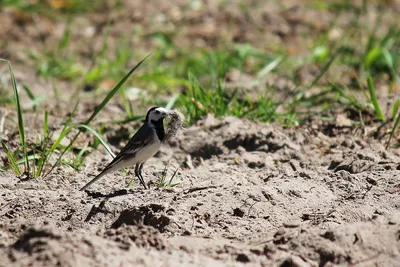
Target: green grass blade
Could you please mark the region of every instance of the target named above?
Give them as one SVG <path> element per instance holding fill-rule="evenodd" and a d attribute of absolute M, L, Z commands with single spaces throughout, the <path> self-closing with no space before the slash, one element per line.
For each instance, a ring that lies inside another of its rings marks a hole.
<path fill-rule="evenodd" d="M 83 128 L 87 130 L 93 134 L 100 142 L 111 156 L 112 156 L 114 159 L 115 155 L 112 151 L 110 146 L 108 144 L 102 137 L 99 133 L 89 126 L 84 124 L 78 124 L 80 125 L 76 125 L 73 127 L 79 128 Z"/>
<path fill-rule="evenodd" d="M 59 51 L 60 52 L 64 51 L 67 47 L 70 42 L 72 34 L 71 35 L 71 31 L 69 27 L 69 25 L 66 30 L 64 32 L 62 39 L 61 39 L 58 47 Z"/>
<path fill-rule="evenodd" d="M 175 184 L 172 183 L 174 178 L 175 178 L 176 175 L 181 166 L 179 165 L 175 170 L 169 181 L 169 185 L 172 186 L 177 185 L 177 183 Z"/>
<path fill-rule="evenodd" d="M 358 87 L 362 92 L 363 96 L 364 94 L 365 99 L 369 99 L 368 96 L 368 95 L 364 87 L 361 83 L 360 79 L 359 79 L 357 74 L 355 74 L 355 76 L 357 83 Z"/>
<path fill-rule="evenodd" d="M 395 79 L 398 84 L 400 85 L 400 78 L 395 69 L 394 65 L 394 61 L 393 57 L 388 50 L 384 49 L 382 52 L 383 55 L 390 70 L 392 75 Z"/>
<path fill-rule="evenodd" d="M 28 96 L 32 101 L 35 100 L 36 97 L 35 96 L 31 90 L 30 89 L 30 88 L 25 85 L 23 85 L 22 88 L 24 89 Z"/>
<path fill-rule="evenodd" d="M 283 58 L 284 57 L 280 56 L 270 62 L 263 68 L 257 73 L 257 78 L 259 79 L 261 78 L 270 72 L 274 69 L 282 62 Z"/>
<path fill-rule="evenodd" d="M 84 165 L 83 162 L 83 158 L 84 154 L 87 150 L 88 147 L 88 143 L 85 144 L 85 145 L 80 151 L 76 157 L 73 163 L 73 166 L 72 166 L 75 170 L 79 170 L 79 167 Z"/>
<path fill-rule="evenodd" d="M 47 157 L 48 159 L 51 155 L 60 144 L 61 142 L 65 137 L 73 128 L 73 127 L 69 126 L 71 127 L 66 127 L 60 134 L 59 136 L 50 148 L 48 154 L 47 153 Z"/>
<path fill-rule="evenodd" d="M 61 159 L 60 163 L 66 166 L 68 166 L 72 168 L 73 169 L 75 169 L 74 162 L 69 162 L 62 160 Z"/>
<path fill-rule="evenodd" d="M 110 19 L 108 19 L 105 29 L 105 31 L 102 42 L 102 48 L 100 52 L 100 58 L 103 58 L 107 51 L 108 47 L 108 40 L 110 25 Z"/>
<path fill-rule="evenodd" d="M 22 111 L 20 102 L 18 90 L 15 79 L 13 70 L 10 62 L 7 60 L 0 58 L 0 62 L 1 61 L 8 63 L 10 73 L 11 77 L 12 85 L 14 93 L 14 95 L 17 107 L 18 121 L 18 127 L 20 136 L 20 140 L 23 151 L 24 158 L 27 159 L 27 147 L 25 137 L 25 131 L 23 119 L 22 115 Z M 26 160 L 24 165 L 25 167 L 24 173 L 25 172 L 29 173 L 29 162 L 30 161 Z"/>
<path fill-rule="evenodd" d="M 41 156 L 38 154 L 36 153 L 28 156 L 28 160 L 30 161 L 38 159 L 40 159 Z M 17 164 L 21 164 L 24 163 L 26 159 L 24 158 L 21 159 L 16 161 Z"/>
<path fill-rule="evenodd" d="M 168 161 L 165 165 L 160 178 L 159 179 L 159 186 L 164 187 L 167 174 L 167 172 L 169 164 L 170 161 Z"/>
<path fill-rule="evenodd" d="M 45 138 L 47 137 L 48 129 L 48 113 L 49 112 L 45 111 L 44 118 L 43 133 L 43 137 Z"/>
<path fill-rule="evenodd" d="M 88 146 L 88 143 L 86 143 L 84 147 L 81 149 L 76 158 L 76 162 L 77 160 L 80 161 L 83 155 L 87 150 Z"/>
<path fill-rule="evenodd" d="M 104 107 L 115 94 L 115 93 L 119 91 L 119 90 L 126 81 L 137 68 L 152 54 L 150 54 L 147 56 L 142 60 L 126 74 L 120 82 L 115 86 L 101 103 L 95 110 L 93 113 L 85 123 L 86 124 L 88 125 L 97 115 Z"/>
<path fill-rule="evenodd" d="M 33 93 L 28 86 L 24 85 L 22 87 L 27 94 L 28 96 L 32 101 L 32 102 L 25 105 L 24 104 L 24 108 L 33 108 L 36 112 L 36 109 L 41 103 L 42 102 L 47 98 L 47 95 L 40 95 L 36 97 Z"/>
<path fill-rule="evenodd" d="M 337 54 L 337 51 L 331 58 L 323 67 L 320 72 L 314 79 L 312 82 L 307 88 L 308 89 L 312 88 L 322 77 L 329 69 L 332 64 L 336 58 Z"/>
<path fill-rule="evenodd" d="M 178 99 L 180 95 L 181 94 L 177 93 L 173 95 L 170 99 L 165 107 L 168 111 L 169 110 L 173 107 L 175 103 Z"/>
<path fill-rule="evenodd" d="M 397 99 L 394 103 L 393 105 L 391 118 L 394 119 L 398 111 L 400 102 L 400 99 Z"/>
<path fill-rule="evenodd" d="M 169 77 L 170 76 L 154 75 L 144 74 L 137 78 L 143 81 L 152 82 L 165 86 L 167 85 L 172 87 L 175 86 L 179 86 L 181 85 L 185 87 L 190 87 L 190 83 L 189 81 L 185 79 Z"/>
<path fill-rule="evenodd" d="M 336 92 L 340 95 L 339 96 L 348 101 L 348 104 L 358 110 L 365 110 L 365 108 L 362 102 L 360 102 L 352 93 L 346 94 L 343 89 L 336 85 L 332 83 L 330 83 L 332 91 Z"/>
<path fill-rule="evenodd" d="M 397 128 L 400 121 L 400 114 L 399 112 L 393 127 L 388 141 L 386 145 L 386 149 L 388 149 L 389 146 L 392 138 L 395 132 L 395 131 Z"/>
<path fill-rule="evenodd" d="M 372 77 L 368 77 L 367 80 L 369 90 L 372 103 L 374 107 L 375 113 L 378 119 L 383 122 L 385 121 L 385 119 L 383 115 L 379 104 L 377 99 L 375 90 L 373 82 Z"/>
<path fill-rule="evenodd" d="M 48 158 L 51 155 L 60 144 L 61 142 L 65 137 L 72 129 L 74 127 L 70 127 L 70 124 L 73 116 L 74 116 L 79 103 L 78 101 L 74 108 L 67 120 L 59 136 L 53 144 L 50 149 L 48 154 Z"/>
<path fill-rule="evenodd" d="M 50 138 L 48 136 L 48 113 L 46 110 L 44 115 L 43 134 L 43 140 L 41 150 L 41 155 L 37 163 L 38 169 L 36 173 L 36 177 L 39 177 L 41 174 L 43 170 L 48 154 L 47 148 L 48 142 Z"/>
<path fill-rule="evenodd" d="M 126 96 L 125 89 L 121 87 L 120 89 L 121 97 L 122 95 L 123 105 L 127 114 L 128 118 L 132 118 L 133 116 L 133 114 L 130 108 L 129 101 Z"/>
<path fill-rule="evenodd" d="M 315 85 L 329 69 L 332 64 L 336 58 L 337 55 L 339 50 L 337 51 L 336 51 L 330 59 L 323 67 L 319 73 L 314 79 L 308 87 L 304 90 L 296 97 L 295 102 L 300 101 L 304 98 L 305 95 L 308 90 L 315 86 Z"/>
<path fill-rule="evenodd" d="M 1 144 L 5 153 L 6 153 L 8 159 L 11 165 L 11 166 L 14 170 L 18 176 L 21 175 L 21 172 L 15 159 L 4 142 L 5 141 L 1 140 Z"/>
<path fill-rule="evenodd" d="M 26 109 L 33 108 L 35 112 L 36 111 L 38 106 L 40 106 L 40 105 L 47 97 L 47 95 L 39 95 L 38 97 L 34 99 L 31 103 L 26 104 L 24 107 Z"/>

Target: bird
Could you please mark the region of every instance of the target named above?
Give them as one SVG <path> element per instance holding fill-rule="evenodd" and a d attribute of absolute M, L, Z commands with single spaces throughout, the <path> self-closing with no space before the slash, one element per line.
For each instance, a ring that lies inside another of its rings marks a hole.
<path fill-rule="evenodd" d="M 84 191 L 86 189 L 105 175 L 120 169 L 133 166 L 135 165 L 135 174 L 139 179 L 141 184 L 142 184 L 146 190 L 147 188 L 142 175 L 142 170 L 145 162 L 156 154 L 160 148 L 165 137 L 164 122 L 163 124 L 164 119 L 168 114 L 168 110 L 162 107 L 152 107 L 147 113 L 143 124 L 125 146 L 109 164 L 93 179 L 80 189 L 80 191 Z"/>

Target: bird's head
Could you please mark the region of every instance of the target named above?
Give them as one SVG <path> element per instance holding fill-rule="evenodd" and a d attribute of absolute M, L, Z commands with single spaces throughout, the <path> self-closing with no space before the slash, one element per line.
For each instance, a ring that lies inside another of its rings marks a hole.
<path fill-rule="evenodd" d="M 162 122 L 165 117 L 168 113 L 168 110 L 162 107 L 152 107 L 148 112 L 146 116 L 146 122 L 150 123 L 151 122 Z"/>

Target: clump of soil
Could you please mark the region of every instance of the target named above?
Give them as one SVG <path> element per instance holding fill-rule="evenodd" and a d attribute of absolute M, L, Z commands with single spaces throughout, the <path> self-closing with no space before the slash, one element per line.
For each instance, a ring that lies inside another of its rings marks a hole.
<path fill-rule="evenodd" d="M 166 248 L 165 241 L 156 229 L 152 227 L 140 226 L 135 226 L 123 225 L 117 229 L 108 229 L 103 232 L 101 236 L 107 239 L 112 240 L 116 242 L 124 249 L 128 250 L 132 244 L 136 244 L 138 247 L 151 248 L 155 248 L 158 250 L 163 250 Z"/>

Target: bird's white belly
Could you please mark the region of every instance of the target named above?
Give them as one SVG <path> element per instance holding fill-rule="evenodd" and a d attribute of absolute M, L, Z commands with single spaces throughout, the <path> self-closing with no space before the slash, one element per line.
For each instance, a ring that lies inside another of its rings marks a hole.
<path fill-rule="evenodd" d="M 131 159 L 127 160 L 123 162 L 124 167 L 129 167 L 139 163 L 142 163 L 146 161 L 155 155 L 158 151 L 161 145 L 161 143 L 158 139 L 153 142 L 151 142 L 148 146 L 144 147 L 136 153 L 136 155 Z"/>

